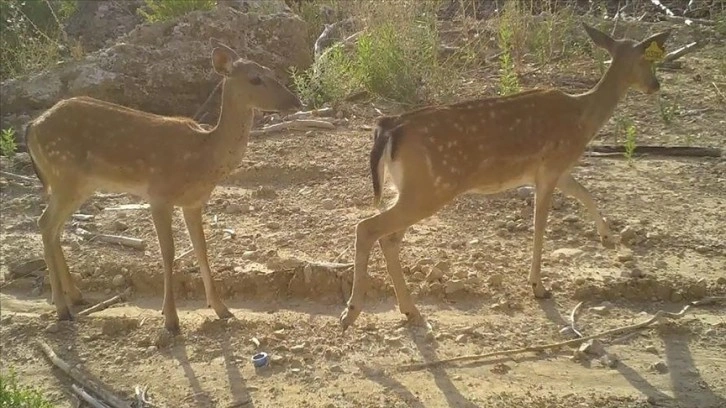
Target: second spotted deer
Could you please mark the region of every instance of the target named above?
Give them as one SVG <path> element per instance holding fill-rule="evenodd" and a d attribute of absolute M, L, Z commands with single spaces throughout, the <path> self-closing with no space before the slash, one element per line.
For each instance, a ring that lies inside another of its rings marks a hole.
<path fill-rule="evenodd" d="M 430 216 L 459 195 L 470 191 L 491 194 L 525 185 L 533 185 L 535 189 L 533 252 L 528 281 L 536 298 L 550 296 L 542 283 L 540 271 L 544 232 L 553 194 L 556 188 L 582 202 L 594 220 L 602 242 L 612 247 L 612 235 L 591 194 L 569 174 L 588 144 L 613 113 L 616 106 L 632 86 L 648 94 L 660 89 L 654 68 L 670 32 L 657 33 L 639 42 L 629 39 L 614 39 L 597 29 L 583 25 L 592 42 L 612 55 L 612 64 L 594 88 L 582 94 L 572 95 L 556 89 L 534 89 L 509 96 L 481 99 L 437 107 L 429 107 L 394 116 L 381 117 L 374 132 L 374 144 L 369 158 L 376 204 L 380 202 L 384 173 L 388 172 L 398 193 L 397 201 L 389 208 L 360 222 L 356 227 L 354 283 L 347 307 L 340 317 L 343 331 L 354 322 L 361 312 L 368 275 L 367 266 L 373 244 L 379 242 L 396 295 L 399 309 L 411 321 L 423 321 L 406 285 L 398 254 L 406 229 L 420 220 Z"/>

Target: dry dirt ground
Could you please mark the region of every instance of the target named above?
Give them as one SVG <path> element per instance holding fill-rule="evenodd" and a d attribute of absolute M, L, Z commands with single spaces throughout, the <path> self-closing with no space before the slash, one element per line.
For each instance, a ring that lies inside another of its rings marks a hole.
<path fill-rule="evenodd" d="M 587 355 L 575 362 L 571 348 L 413 371 L 397 370 L 403 364 L 565 340 L 560 332 L 575 304 L 584 301 L 578 324 L 585 335 L 648 319 L 657 310 L 679 311 L 688 301 L 726 294 L 726 163 L 723 158 L 637 158 L 633 163 L 617 158 L 584 158 L 574 175 L 593 192 L 616 232 L 625 231 L 620 246 L 608 250 L 599 243 L 594 225 L 579 202 L 557 195 L 547 231 L 543 271 L 555 297 L 545 301 L 535 301 L 526 282 L 531 253 L 532 198 L 516 191 L 491 197 L 465 196 L 409 230 L 402 253 L 409 285 L 433 331 L 404 327 L 377 247 L 371 261 L 372 287 L 358 324 L 342 335 L 337 321 L 352 281 L 350 271 L 305 266 L 305 262 L 350 262 L 356 222 L 374 213 L 367 161 L 373 118 L 366 107 L 348 110 L 349 124 L 334 131 L 289 132 L 254 138 L 242 167 L 216 189 L 204 215 L 214 275 L 236 319 L 220 322 L 204 303 L 201 279 L 192 254 L 180 259 L 176 274 L 182 334 L 172 338 L 163 332 L 161 262 L 150 216 L 147 210 L 103 210 L 138 200 L 124 195 L 99 195 L 78 210 L 94 219 L 69 222 L 62 241 L 70 267 L 91 305 L 131 286 L 133 293 L 128 302 L 68 323 L 56 323 L 47 283 L 32 276 L 2 282 L 2 367 L 16 369 L 22 383 L 38 385 L 59 408 L 75 406 L 68 379 L 45 359 L 33 341 L 43 338 L 65 359 L 130 399 L 135 385 L 147 385 L 153 400 L 168 407 L 687 407 L 726 407 L 726 312 L 723 304 L 693 309 L 686 316 L 632 336 L 603 338 L 606 357 Z M 663 95 L 680 105 L 680 116 L 665 125 L 654 98 L 632 91 L 616 113 L 634 119 L 641 144 L 689 144 L 724 148 L 726 113 L 712 82 L 723 84 L 722 47 L 687 56 L 684 69 L 661 72 Z M 19 263 L 43 256 L 36 221 L 44 205 L 34 184 L 2 179 L 2 275 Z M 547 83 L 582 91 L 598 79 L 591 60 L 555 76 L 545 70 L 524 79 L 525 86 Z M 143 238 L 148 245 L 143 251 L 80 239 L 73 232 L 78 229 Z M 179 212 L 175 219 L 177 254 L 191 247 Z M 249 358 L 260 349 L 272 354 L 271 366 L 255 370 Z M 22 156 L 3 169 L 32 177 L 32 170 Z M 599 134 L 600 142 L 613 140 L 614 120 Z M 436 263 L 444 275 L 430 282 L 425 275 Z M 478 86 L 494 89 L 496 84 L 484 77 Z"/>

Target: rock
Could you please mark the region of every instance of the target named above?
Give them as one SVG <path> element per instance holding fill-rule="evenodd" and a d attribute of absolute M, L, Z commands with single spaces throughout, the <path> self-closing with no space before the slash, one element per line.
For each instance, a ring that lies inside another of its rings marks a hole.
<path fill-rule="evenodd" d="M 238 214 L 243 212 L 243 206 L 237 203 L 229 203 L 224 209 L 225 213 L 230 214 Z"/>
<path fill-rule="evenodd" d="M 621 231 L 620 234 L 621 242 L 625 244 L 631 244 L 635 243 L 637 237 L 637 233 L 634 229 L 629 226 L 625 226 Z"/>
<path fill-rule="evenodd" d="M 662 260 L 657 260 L 654 264 L 655 267 L 659 269 L 666 269 L 668 266 L 667 262 L 666 262 Z"/>
<path fill-rule="evenodd" d="M 628 262 L 633 260 L 633 251 L 625 248 L 619 252 L 617 256 L 617 260 L 622 263 Z"/>
<path fill-rule="evenodd" d="M 583 250 L 575 248 L 561 248 L 552 252 L 551 256 L 555 259 L 571 259 L 575 258 L 579 256 L 583 253 Z"/>
<path fill-rule="evenodd" d="M 304 351 L 306 345 L 303 343 L 299 344 L 297 344 L 291 347 L 290 346 L 290 351 L 296 353 L 300 353 Z"/>
<path fill-rule="evenodd" d="M 58 322 L 54 322 L 49 324 L 48 324 L 45 329 L 45 332 L 48 333 L 56 333 L 60 330 L 60 326 Z"/>
<path fill-rule="evenodd" d="M 434 268 L 436 268 L 440 270 L 444 273 L 446 273 L 450 272 L 451 268 L 451 263 L 447 261 L 438 261 L 434 266 Z"/>
<path fill-rule="evenodd" d="M 668 373 L 669 369 L 667 365 L 664 361 L 658 361 L 650 366 L 651 371 L 657 372 L 663 374 Z"/>
<path fill-rule="evenodd" d="M 468 276 L 468 272 L 465 270 L 462 269 L 457 271 L 454 274 L 455 277 L 459 279 L 466 279 Z"/>
<path fill-rule="evenodd" d="M 716 283 L 720 285 L 726 285 L 726 276 L 721 276 L 717 278 Z"/>
<path fill-rule="evenodd" d="M 689 286 L 688 292 L 691 297 L 696 299 L 700 299 L 706 296 L 707 292 L 707 282 L 705 278 L 700 278 L 694 285 Z"/>
<path fill-rule="evenodd" d="M 266 266 L 271 270 L 289 270 L 297 268 L 305 264 L 304 261 L 296 258 L 288 257 L 281 257 L 277 255 L 274 255 L 266 261 Z"/>
<path fill-rule="evenodd" d="M 574 223 L 579 221 L 579 217 L 577 215 L 573 214 L 569 214 L 561 219 L 565 222 L 570 223 Z"/>
<path fill-rule="evenodd" d="M 468 334 L 464 333 L 456 336 L 455 341 L 458 343 L 463 343 L 467 342 L 468 338 Z"/>
<path fill-rule="evenodd" d="M 605 351 L 604 347 L 600 341 L 596 339 L 591 339 L 581 344 L 578 350 L 582 353 L 587 354 L 598 356 L 601 356 Z"/>
<path fill-rule="evenodd" d="M 659 353 L 656 347 L 652 345 L 650 345 L 645 348 L 646 353 L 647 352 L 653 354 L 658 355 Z"/>
<path fill-rule="evenodd" d="M 675 303 L 680 302 L 683 300 L 683 297 L 681 293 L 675 290 L 671 293 L 670 300 Z"/>
<path fill-rule="evenodd" d="M 601 316 L 609 314 L 610 310 L 605 306 L 600 305 L 602 306 L 598 306 L 590 307 L 589 310 L 590 311 L 596 314 Z"/>
<path fill-rule="evenodd" d="M 115 287 L 119 288 L 125 286 L 126 282 L 125 278 L 122 274 L 118 274 L 113 277 L 112 281 L 112 285 Z"/>
<path fill-rule="evenodd" d="M 503 276 L 500 274 L 493 274 L 489 276 L 487 281 L 489 286 L 494 287 L 498 287 L 502 286 L 503 282 Z"/>
<path fill-rule="evenodd" d="M 321 201 L 321 205 L 324 210 L 333 210 L 335 207 L 335 202 L 334 200 L 330 198 L 326 198 Z"/>
<path fill-rule="evenodd" d="M 85 95 L 159 114 L 192 116 L 207 98 L 220 79 L 213 71 L 211 67 L 209 37 L 215 37 L 245 57 L 272 69 L 279 78 L 287 82 L 289 66 L 304 70 L 312 63 L 312 50 L 307 43 L 307 23 L 298 16 L 289 12 L 262 15 L 266 7 L 244 14 L 227 7 L 220 7 L 209 11 L 193 12 L 168 21 L 139 25 L 128 34 L 118 37 L 116 16 L 91 19 L 113 31 L 114 35 L 107 34 L 83 36 L 96 40 L 103 38 L 113 39 L 113 46 L 89 53 L 78 60 L 70 60 L 56 64 L 47 71 L 24 77 L 3 81 L 0 87 L 0 110 L 4 117 L 32 112 L 48 108 L 60 99 L 76 95 Z M 124 13 L 128 21 L 120 25 L 122 34 L 139 21 L 136 12 Z M 217 97 L 207 116 L 210 124 L 216 120 L 220 97 Z M 83 28 L 87 24 L 83 19 L 73 27 Z M 169 103 L 169 95 L 174 95 L 174 103 Z M 97 7 L 91 3 L 83 7 Z"/>
<path fill-rule="evenodd" d="M 447 281 L 445 285 L 445 293 L 448 294 L 452 294 L 462 290 L 466 287 L 464 281 L 456 279 L 452 279 L 448 281 Z"/>
<path fill-rule="evenodd" d="M 533 196 L 534 192 L 534 188 L 530 186 L 522 186 L 517 189 L 517 196 L 522 199 L 525 199 Z"/>
<path fill-rule="evenodd" d="M 429 282 L 440 280 L 444 275 L 443 271 L 437 268 L 433 267 L 429 271 L 425 279 Z"/>
<path fill-rule="evenodd" d="M 422 281 L 427 278 L 426 277 L 422 272 L 418 271 L 414 273 L 413 272 L 412 279 L 415 281 Z"/>
<path fill-rule="evenodd" d="M 10 280 L 19 278 L 27 276 L 27 275 L 36 271 L 40 271 L 46 268 L 46 264 L 44 259 L 39 257 L 40 258 L 28 259 L 17 262 L 13 262 L 8 265 L 8 272 L 9 272 L 6 276 L 6 280 Z"/>
<path fill-rule="evenodd" d="M 615 368 L 618 366 L 619 362 L 619 358 L 615 354 L 605 353 L 600 359 L 600 363 L 605 367 L 611 368 Z"/>

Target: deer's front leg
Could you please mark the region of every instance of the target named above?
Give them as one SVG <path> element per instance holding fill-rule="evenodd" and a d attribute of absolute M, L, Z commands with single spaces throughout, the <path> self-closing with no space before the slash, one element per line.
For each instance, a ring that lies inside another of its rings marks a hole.
<path fill-rule="evenodd" d="M 202 215 L 202 211 L 201 207 L 184 207 L 183 212 L 185 221 L 199 266 L 205 290 L 208 307 L 212 307 L 219 318 L 224 319 L 233 317 L 220 297 L 216 289 L 211 274 L 211 269 L 209 265 L 208 260 L 206 241 L 203 229 Z"/>
<path fill-rule="evenodd" d="M 172 231 L 172 215 L 173 207 L 165 204 L 161 205 L 151 203 L 151 210 L 161 252 L 163 262 L 164 276 L 164 294 L 162 310 L 165 320 L 165 327 L 171 333 L 176 334 L 180 332 L 179 321 L 176 308 L 173 290 L 173 277 L 174 245 Z"/>

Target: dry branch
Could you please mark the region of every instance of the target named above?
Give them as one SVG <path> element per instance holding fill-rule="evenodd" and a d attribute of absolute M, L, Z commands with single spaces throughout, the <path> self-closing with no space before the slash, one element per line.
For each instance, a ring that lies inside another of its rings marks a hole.
<path fill-rule="evenodd" d="M 146 242 L 142 239 L 132 237 L 102 234 L 94 234 L 81 228 L 76 228 L 76 234 L 88 240 L 97 240 L 103 242 L 114 244 L 118 244 L 140 250 L 144 250 L 146 247 Z"/>
<path fill-rule="evenodd" d="M 145 204 L 125 204 L 114 207 L 110 207 L 104 208 L 104 211 L 112 211 L 133 210 L 138 210 L 151 208 L 149 204 L 143 203 Z"/>
<path fill-rule="evenodd" d="M 94 408 L 108 408 L 108 406 L 99 401 L 94 397 L 89 394 L 84 390 L 76 385 L 77 384 L 72 384 L 71 387 L 74 392 L 84 401 L 86 402 Z"/>
<path fill-rule="evenodd" d="M 658 65 L 664 65 L 674 61 L 679 58 L 687 54 L 695 51 L 704 47 L 707 43 L 705 40 L 700 42 L 693 42 L 686 45 L 682 47 L 667 54 L 664 58 Z"/>
<path fill-rule="evenodd" d="M 28 182 L 30 183 L 39 184 L 39 180 L 35 178 L 25 176 L 12 173 L 4 171 L 0 171 L 0 175 L 18 181 Z"/>
<path fill-rule="evenodd" d="M 127 287 L 122 293 L 81 311 L 76 314 L 79 316 L 89 315 L 92 313 L 103 310 L 114 304 L 122 302 L 131 293 L 131 289 Z"/>
<path fill-rule="evenodd" d="M 264 135 L 289 129 L 299 130 L 312 128 L 325 129 L 334 129 L 335 125 L 331 122 L 319 120 L 308 120 L 302 119 L 300 120 L 288 121 L 270 125 L 258 130 L 254 130 L 250 132 L 251 135 L 256 136 Z"/>
<path fill-rule="evenodd" d="M 668 312 L 661 310 L 657 312 L 649 319 L 643 322 L 627 326 L 616 328 L 592 335 L 566 341 L 525 347 L 517 349 L 505 350 L 497 351 L 483 354 L 469 355 L 421 363 L 399 366 L 398 371 L 410 371 L 439 366 L 454 362 L 473 361 L 485 359 L 500 356 L 506 356 L 530 352 L 534 352 L 560 348 L 565 346 L 578 345 L 588 340 L 599 338 L 615 334 L 630 332 L 647 328 L 655 323 L 659 323 L 664 318 L 676 319 L 682 317 L 693 306 L 704 306 L 726 301 L 726 297 L 710 297 L 698 301 L 692 302 L 684 307 L 680 312 L 676 313 Z"/>
<path fill-rule="evenodd" d="M 670 21 L 686 23 L 684 24 L 689 25 L 692 23 L 695 23 L 708 26 L 715 26 L 717 22 L 710 20 L 677 16 L 660 15 L 659 17 L 666 20 Z"/>
<path fill-rule="evenodd" d="M 658 146 L 640 145 L 635 147 L 633 154 L 635 156 L 649 155 L 662 156 L 687 157 L 721 157 L 722 153 L 720 148 L 702 147 L 674 146 Z M 625 153 L 625 147 L 621 145 L 592 145 L 586 151 L 586 153 L 601 153 L 602 155 L 595 154 L 590 156 L 599 156 L 606 157 L 618 153 Z"/>
<path fill-rule="evenodd" d="M 580 308 L 583 304 L 584 302 L 581 301 L 574 307 L 570 315 L 570 327 L 575 334 L 579 337 L 583 337 L 583 335 L 577 328 L 576 322 L 577 314 Z"/>
<path fill-rule="evenodd" d="M 102 399 L 107 404 L 114 408 L 131 408 L 131 405 L 127 403 L 106 389 L 101 385 L 92 380 L 75 366 L 72 366 L 58 356 L 48 344 L 41 340 L 36 340 L 37 345 L 39 346 L 46 356 L 53 364 L 83 387 L 90 390 Z"/>
<path fill-rule="evenodd" d="M 726 102 L 726 98 L 719 88 L 715 82 L 712 82 L 712 84 L 716 90 L 722 101 L 722 102 Z"/>

